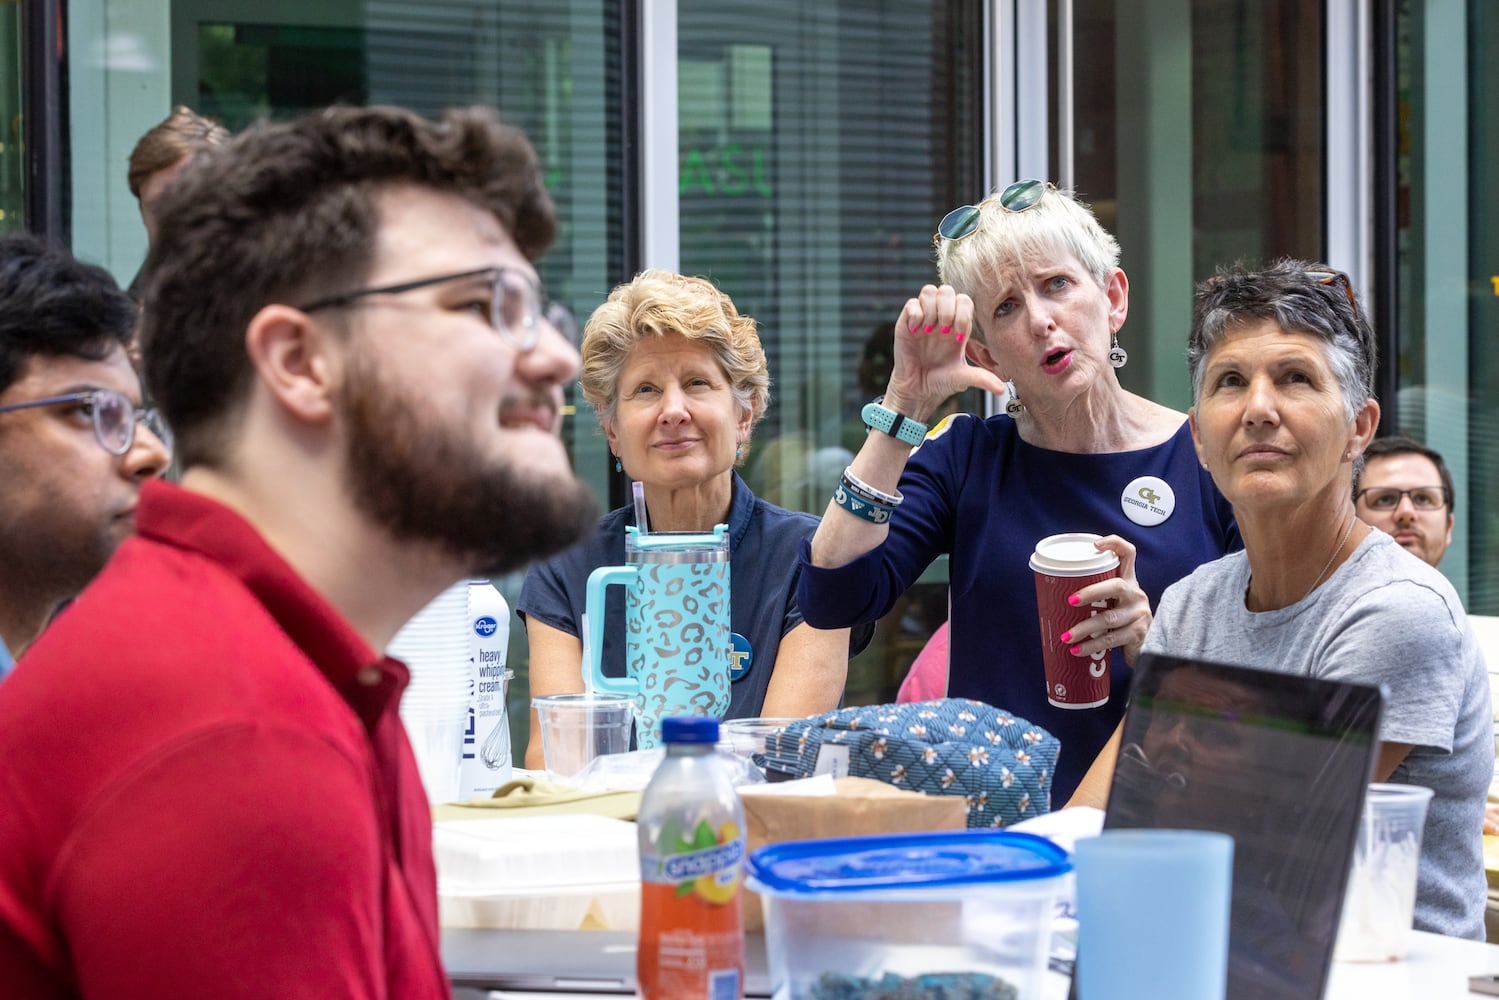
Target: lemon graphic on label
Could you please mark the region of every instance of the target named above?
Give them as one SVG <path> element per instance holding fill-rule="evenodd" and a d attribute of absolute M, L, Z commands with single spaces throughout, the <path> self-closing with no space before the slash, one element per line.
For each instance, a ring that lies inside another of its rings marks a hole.
<path fill-rule="evenodd" d="M 702 876 L 695 880 L 693 886 L 697 895 L 709 902 L 720 905 L 730 903 L 735 897 L 739 888 L 740 874 L 736 867 L 725 871 Z M 740 838 L 740 832 L 736 824 L 732 821 L 726 821 L 721 825 L 718 835 L 718 844 L 725 844 Z"/>

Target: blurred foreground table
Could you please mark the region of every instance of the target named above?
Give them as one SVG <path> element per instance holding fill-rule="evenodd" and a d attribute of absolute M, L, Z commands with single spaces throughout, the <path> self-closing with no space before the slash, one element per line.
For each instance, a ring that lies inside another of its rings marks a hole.
<path fill-rule="evenodd" d="M 1499 946 L 1416 932 L 1408 959 L 1397 963 L 1334 963 L 1325 1000 L 1475 1000 L 1479 996 L 1468 991 L 1468 976 L 1499 973 Z M 588 1000 L 600 994 L 592 993 L 492 991 L 482 988 L 482 968 L 492 963 L 495 968 L 504 968 L 505 956 L 483 946 L 486 932 L 443 930 L 443 958 L 451 973 L 463 970 L 462 978 L 455 976 L 455 1000 Z M 1048 1000 L 1065 1000 L 1069 980 L 1053 973 L 1048 976 Z M 752 939 L 757 945 L 763 940 L 756 936 Z"/>

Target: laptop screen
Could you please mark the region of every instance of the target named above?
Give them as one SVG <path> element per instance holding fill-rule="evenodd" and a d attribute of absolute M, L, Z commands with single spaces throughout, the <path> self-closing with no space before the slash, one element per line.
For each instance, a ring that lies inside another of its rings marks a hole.
<path fill-rule="evenodd" d="M 1219 831 L 1235 837 L 1227 996 L 1319 1000 L 1328 974 L 1362 802 L 1377 759 L 1382 695 L 1375 687 L 1146 654 L 1137 666 L 1103 828 L 1169 828 Z"/>

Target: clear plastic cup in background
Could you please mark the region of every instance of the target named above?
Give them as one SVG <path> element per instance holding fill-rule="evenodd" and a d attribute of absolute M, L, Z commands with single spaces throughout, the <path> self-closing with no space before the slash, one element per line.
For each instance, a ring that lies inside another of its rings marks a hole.
<path fill-rule="evenodd" d="M 537 696 L 531 700 L 538 713 L 541 730 L 545 766 L 550 780 L 567 782 L 598 755 L 628 752 L 634 720 L 633 701 L 629 696 L 597 693 L 569 693 Z"/>
<path fill-rule="evenodd" d="M 800 720 L 795 718 L 758 717 L 728 720 L 721 723 L 719 746 L 738 758 L 752 763 L 753 754 L 764 754 L 766 739 L 769 735 L 784 728 L 791 723 Z"/>
<path fill-rule="evenodd" d="M 1407 955 L 1412 928 L 1423 827 L 1432 790 L 1423 786 L 1375 783 L 1370 785 L 1364 802 L 1334 954 L 1335 960 L 1378 962 L 1403 960 Z"/>
<path fill-rule="evenodd" d="M 463 743 L 468 720 L 467 704 L 465 699 L 444 712 L 416 709 L 403 705 L 400 713 L 429 802 L 434 803 L 459 801 Z"/>

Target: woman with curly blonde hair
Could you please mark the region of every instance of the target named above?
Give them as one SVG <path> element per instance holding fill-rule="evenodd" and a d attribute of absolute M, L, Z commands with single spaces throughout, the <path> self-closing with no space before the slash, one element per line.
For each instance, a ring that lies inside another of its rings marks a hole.
<path fill-rule="evenodd" d="M 842 693 L 850 650 L 850 629 L 817 630 L 804 622 L 795 600 L 798 544 L 817 529 L 817 516 L 784 510 L 756 497 L 735 471 L 770 400 L 770 378 L 754 320 L 739 313 L 730 298 L 705 279 L 651 269 L 615 289 L 587 322 L 582 347 L 582 393 L 595 410 L 619 469 L 643 484 L 650 530 L 704 532 L 727 523 L 733 578 L 730 627 L 734 652 L 728 718 L 808 715 L 836 707 Z M 587 577 L 595 567 L 625 563 L 625 529 L 636 522 L 632 504 L 605 514 L 592 538 L 529 570 L 516 609 L 525 622 L 531 650 L 530 684 L 533 695 L 581 691 L 581 624 Z M 612 676 L 624 675 L 624 635 L 606 630 L 602 654 L 603 671 Z M 526 767 L 543 766 L 538 720 L 533 712 Z"/>

